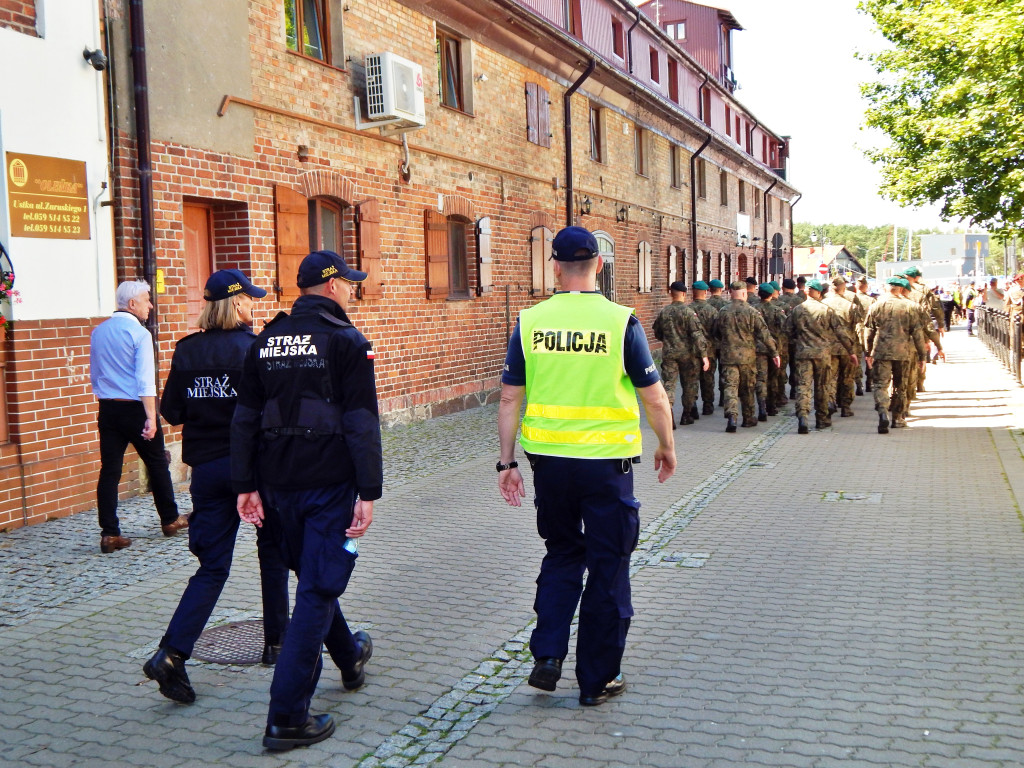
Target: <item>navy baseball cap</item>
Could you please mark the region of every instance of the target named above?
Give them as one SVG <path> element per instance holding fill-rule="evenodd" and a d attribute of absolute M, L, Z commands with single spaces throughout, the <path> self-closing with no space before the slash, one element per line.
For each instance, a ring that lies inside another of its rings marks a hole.
<path fill-rule="evenodd" d="M 668 286 L 671 291 L 683 293 L 687 292 L 687 286 L 681 281 L 674 281 Z"/>
<path fill-rule="evenodd" d="M 796 288 L 796 283 L 793 279 L 789 278 L 785 278 L 782 283 L 782 288 L 791 290 Z"/>
<path fill-rule="evenodd" d="M 552 243 L 552 258 L 559 261 L 577 261 L 590 259 L 596 257 L 599 253 L 597 241 L 594 235 L 588 230 L 582 227 L 571 226 L 562 229 L 555 237 Z M 576 255 L 580 251 L 585 251 L 584 255 Z"/>
<path fill-rule="evenodd" d="M 357 283 L 367 279 L 366 273 L 348 267 L 343 258 L 337 253 L 327 250 L 312 252 L 305 257 L 299 266 L 296 284 L 300 288 L 308 288 L 325 283 L 329 280 L 338 278 Z"/>
<path fill-rule="evenodd" d="M 205 301 L 217 301 L 231 297 L 240 293 L 244 293 L 254 298 L 261 298 L 267 296 L 267 291 L 257 287 L 251 283 L 244 273 L 236 269 L 224 269 L 212 273 L 205 284 L 204 297 Z"/>

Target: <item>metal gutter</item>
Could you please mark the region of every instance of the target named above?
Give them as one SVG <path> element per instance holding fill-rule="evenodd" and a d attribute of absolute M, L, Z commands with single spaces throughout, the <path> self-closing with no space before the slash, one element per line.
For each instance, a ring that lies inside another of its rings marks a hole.
<path fill-rule="evenodd" d="M 576 91 L 591 75 L 596 67 L 596 60 L 591 58 L 586 70 L 571 86 L 563 95 L 563 103 L 566 182 L 566 226 L 572 226 L 574 221 L 573 212 L 573 184 L 572 136 L 571 97 Z"/>
<path fill-rule="evenodd" d="M 695 183 L 695 174 L 696 162 L 699 156 L 707 147 L 711 142 L 712 138 L 712 134 L 708 133 L 704 142 L 696 152 L 690 156 L 690 180 L 691 202 L 691 258 L 695 258 L 697 253 L 697 191 Z"/>

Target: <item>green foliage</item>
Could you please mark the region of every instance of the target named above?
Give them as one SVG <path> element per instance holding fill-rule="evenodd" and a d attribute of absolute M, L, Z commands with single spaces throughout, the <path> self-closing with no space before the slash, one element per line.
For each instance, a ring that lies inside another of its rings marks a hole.
<path fill-rule="evenodd" d="M 825 239 L 832 244 L 846 246 L 847 250 L 864 265 L 869 275 L 875 274 L 874 264 L 883 259 L 891 261 L 898 256 L 901 261 L 920 257 L 920 252 L 915 235 L 941 233 L 940 229 L 918 230 L 913 231 L 914 246 L 908 254 L 908 230 L 902 229 L 895 233 L 899 239 L 899 243 L 893 244 L 894 227 L 890 225 L 870 227 L 864 225 L 838 224 L 818 224 L 806 222 L 793 222 L 793 245 L 805 247 L 812 245 L 811 232 L 817 233 L 819 245 Z"/>
<path fill-rule="evenodd" d="M 900 203 L 914 205 L 940 203 L 944 219 L 961 218 L 982 229 L 1020 234 L 1024 229 L 1024 36 L 1021 32 L 1024 0 L 861 0 L 859 8 L 871 17 L 892 47 L 867 57 L 880 79 L 861 88 L 870 105 L 865 116 L 867 125 L 881 130 L 891 143 L 886 147 L 867 151 L 869 158 L 882 166 L 884 195 Z"/>

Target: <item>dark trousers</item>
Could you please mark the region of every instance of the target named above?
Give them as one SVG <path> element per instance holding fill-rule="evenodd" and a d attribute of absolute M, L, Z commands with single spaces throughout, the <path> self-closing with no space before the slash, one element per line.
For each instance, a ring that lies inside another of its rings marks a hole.
<path fill-rule="evenodd" d="M 158 422 L 156 434 L 151 440 L 144 440 L 141 434 L 147 419 L 142 401 L 99 400 L 98 425 L 101 459 L 101 468 L 97 485 L 98 518 L 103 537 L 121 535 L 117 513 L 118 487 L 122 473 L 124 456 L 129 443 L 133 446 L 147 468 L 151 490 L 162 525 L 174 522 L 179 515 L 165 453 L 162 429 Z"/>
<path fill-rule="evenodd" d="M 347 483 L 300 491 L 268 490 L 266 494 L 280 532 L 284 559 L 289 568 L 295 571 L 298 577 L 294 608 L 273 678 L 267 725 L 290 726 L 303 724 L 309 716 L 309 706 L 322 669 L 321 650 L 325 642 L 335 664 L 342 670 L 350 669 L 358 659 L 358 648 L 338 604 L 338 598 L 346 589 L 357 556 L 344 549 L 345 531 L 351 524 L 356 493 L 353 485 Z"/>
<path fill-rule="evenodd" d="M 193 505 L 188 532 L 190 551 L 199 559 L 200 565 L 188 583 L 160 645 L 175 650 L 187 658 L 191 656 L 195 644 L 211 614 L 229 576 L 236 536 L 240 522 L 236 507 L 237 495 L 232 490 L 230 479 L 230 457 L 225 457 L 194 466 L 190 489 Z M 279 542 L 273 539 L 270 531 L 257 528 L 257 541 L 263 597 L 265 642 L 279 645 L 288 621 L 288 572 L 280 553 Z"/>
<path fill-rule="evenodd" d="M 579 604 L 576 675 L 581 695 L 590 696 L 600 693 L 606 684 L 619 674 L 627 634 L 633 612 L 629 576 L 630 553 L 636 548 L 639 532 L 639 501 L 634 497 L 632 472 L 623 473 L 621 460 L 576 459 L 545 456 L 530 456 L 535 485 L 538 532 L 545 541 L 546 551 L 538 578 L 535 605 L 538 620 L 529 645 L 535 658 L 554 657 L 564 659 L 568 652 L 570 624 Z M 587 577 L 585 590 L 582 578 L 586 570 Z"/>

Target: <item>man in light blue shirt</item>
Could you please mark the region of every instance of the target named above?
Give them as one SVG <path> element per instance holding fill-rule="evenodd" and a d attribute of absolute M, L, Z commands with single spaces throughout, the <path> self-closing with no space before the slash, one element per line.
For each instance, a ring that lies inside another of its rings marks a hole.
<path fill-rule="evenodd" d="M 121 535 L 117 513 L 118 486 L 121 478 L 124 455 L 128 444 L 132 444 L 147 468 L 152 492 L 164 535 L 171 536 L 188 526 L 188 517 L 178 513 L 161 431 L 157 418 L 154 350 L 152 337 L 144 325 L 152 306 L 149 285 L 144 281 L 124 281 L 116 289 L 117 310 L 91 334 L 90 377 L 93 391 L 99 402 L 98 423 L 101 459 L 101 467 L 97 488 L 98 517 L 101 530 L 101 552 L 110 553 L 130 546 L 132 540 Z"/>

